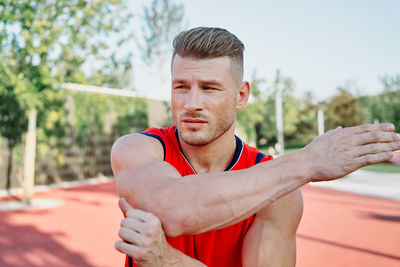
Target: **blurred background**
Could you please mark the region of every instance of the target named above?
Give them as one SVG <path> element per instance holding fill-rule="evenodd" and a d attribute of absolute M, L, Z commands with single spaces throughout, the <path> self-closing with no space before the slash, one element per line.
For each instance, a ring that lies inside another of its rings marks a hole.
<path fill-rule="evenodd" d="M 0 189 L 21 186 L 24 148 L 24 134 L 27 130 L 29 110 L 37 110 L 35 182 L 40 184 L 95 176 L 99 173 L 110 175 L 108 152 L 113 141 L 119 136 L 144 129 L 150 126 L 164 126 L 171 123 L 169 112 L 170 75 L 169 71 L 173 37 L 182 30 L 198 26 L 215 26 L 225 28 L 237 35 L 245 43 L 245 78 L 251 82 L 252 96 L 248 107 L 238 114 L 239 135 L 248 142 L 262 149 L 275 146 L 278 141 L 276 95 L 279 90 L 282 100 L 282 131 L 285 149 L 295 149 L 303 146 L 318 135 L 318 109 L 323 117 L 323 130 L 366 123 L 391 122 L 400 128 L 400 38 L 398 32 L 400 26 L 399 1 L 336 1 L 330 4 L 317 1 L 305 1 L 300 4 L 292 1 L 248 1 L 245 6 L 241 1 L 116 1 L 78 1 L 3 1 L 0 6 L 1 21 L 0 30 L 1 57 L 0 74 Z"/>
<path fill-rule="evenodd" d="M 119 136 L 151 127 L 162 127 L 171 124 L 169 99 L 170 89 L 170 65 L 173 37 L 182 30 L 198 26 L 209 26 L 225 28 L 235 34 L 245 45 L 245 79 L 251 82 L 251 99 L 247 107 L 238 113 L 238 134 L 243 140 L 267 153 L 276 155 L 301 148 L 322 132 L 341 126 L 347 127 L 367 123 L 391 122 L 400 130 L 400 2 L 395 0 L 307 1 L 203 1 L 145 0 L 137 1 L 117 0 L 71 1 L 5 0 L 0 2 L 0 188 L 4 195 L 24 196 L 25 203 L 30 203 L 34 186 L 55 184 L 68 181 L 83 181 L 95 177 L 112 177 L 109 156 L 112 144 Z M 391 173 L 399 178 L 400 168 L 395 162 L 369 166 L 365 170 Z"/>

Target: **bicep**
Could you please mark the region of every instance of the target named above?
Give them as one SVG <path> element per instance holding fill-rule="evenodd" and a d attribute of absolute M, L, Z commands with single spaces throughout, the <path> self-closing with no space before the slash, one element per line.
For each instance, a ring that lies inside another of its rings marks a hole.
<path fill-rule="evenodd" d="M 123 136 L 117 139 L 114 143 L 111 150 L 111 164 L 114 175 L 117 180 L 120 172 L 129 169 L 136 169 L 141 167 L 147 164 L 152 161 L 157 160 L 163 160 L 163 155 L 164 153 L 163 148 L 159 141 L 154 138 L 140 134 L 136 133 Z"/>
<path fill-rule="evenodd" d="M 253 223 L 245 237 L 243 247 L 243 266 L 294 266 L 296 259 L 296 232 L 302 216 L 303 204 L 300 190 L 295 190 L 258 211 L 256 215 Z"/>
<path fill-rule="evenodd" d="M 132 205 L 137 208 L 141 208 L 144 198 L 150 195 L 159 188 L 162 187 L 180 177 L 179 172 L 171 165 L 163 161 L 163 157 L 164 153 L 163 148 L 159 141 L 150 137 L 138 134 L 132 134 L 119 138 L 114 144 L 111 153 L 111 164 L 117 184 L 118 192 L 120 196 L 125 198 Z"/>

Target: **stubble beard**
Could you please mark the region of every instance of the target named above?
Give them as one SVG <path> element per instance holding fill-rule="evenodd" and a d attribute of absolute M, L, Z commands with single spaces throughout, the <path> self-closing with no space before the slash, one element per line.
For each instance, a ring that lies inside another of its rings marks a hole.
<path fill-rule="evenodd" d="M 222 120 L 216 122 L 208 121 L 208 126 L 207 132 L 204 132 L 204 129 L 197 131 L 196 130 L 190 131 L 191 130 L 186 131 L 180 130 L 179 124 L 175 123 L 177 126 L 180 138 L 186 143 L 193 146 L 202 146 L 207 145 L 215 141 L 230 129 L 234 123 L 235 116 L 226 114 L 228 115 Z"/>

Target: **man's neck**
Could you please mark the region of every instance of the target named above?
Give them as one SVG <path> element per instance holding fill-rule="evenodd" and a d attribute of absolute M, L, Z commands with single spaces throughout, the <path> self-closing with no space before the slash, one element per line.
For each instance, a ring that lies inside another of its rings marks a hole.
<path fill-rule="evenodd" d="M 218 138 L 211 143 L 206 145 L 200 146 L 196 146 L 190 145 L 186 143 L 180 138 L 179 139 L 181 149 L 187 159 L 198 174 L 222 171 L 224 171 L 231 161 L 234 155 L 236 147 L 236 139 L 234 134 L 235 126 L 234 124 L 230 129 Z"/>

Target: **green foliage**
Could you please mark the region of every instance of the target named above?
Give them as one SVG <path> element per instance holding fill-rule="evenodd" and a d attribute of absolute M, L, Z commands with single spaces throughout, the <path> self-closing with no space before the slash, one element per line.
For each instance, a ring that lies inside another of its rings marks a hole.
<path fill-rule="evenodd" d="M 74 115 L 72 124 L 75 129 L 75 133 L 78 141 L 81 142 L 87 138 L 88 131 L 95 130 L 97 136 L 111 135 L 115 136 L 119 136 L 130 133 L 143 130 L 148 127 L 147 118 L 147 105 L 145 99 L 137 98 L 132 98 L 112 96 L 97 94 L 73 93 Z"/>
<path fill-rule="evenodd" d="M 344 88 L 338 88 L 339 94 L 330 99 L 325 103 L 325 111 L 327 119 L 325 120 L 326 124 L 326 130 L 337 128 L 339 126 L 348 127 L 352 126 L 359 125 L 361 121 L 360 116 L 360 110 L 359 103 L 358 99 L 351 94 L 348 89 Z"/>
<path fill-rule="evenodd" d="M 383 84 L 383 88 L 384 92 L 399 92 L 400 90 L 400 74 L 396 74 L 398 75 L 391 75 L 393 76 L 386 75 L 380 78 L 381 83 Z"/>
<path fill-rule="evenodd" d="M 373 96 L 363 96 L 359 98 L 360 100 L 361 111 L 360 112 L 362 119 L 362 123 L 373 123 L 376 119 L 380 122 L 390 122 L 395 125 L 397 130 L 400 129 L 400 74 L 395 75 L 382 77 L 381 80 L 383 87 L 383 91 L 381 94 Z"/>
<path fill-rule="evenodd" d="M 37 135 L 37 156 L 36 183 L 46 183 L 64 180 L 80 179 L 95 176 L 100 172 L 106 175 L 111 175 L 111 170 L 109 164 L 109 155 L 112 144 L 119 136 L 143 130 L 148 127 L 147 110 L 147 103 L 145 99 L 113 96 L 91 93 L 62 91 L 63 99 L 60 103 L 60 107 L 49 112 L 45 124 L 38 128 Z"/>
<path fill-rule="evenodd" d="M 0 106 L 0 131 L 1 135 L 5 137 L 8 141 L 11 146 L 13 146 L 21 140 L 22 133 L 25 128 L 24 122 L 22 117 L 24 113 L 15 96 L 10 94 L 10 95 L 5 94 L 0 96 L 0 103 L 2 103 Z"/>
<path fill-rule="evenodd" d="M 139 132 L 144 130 L 149 127 L 148 123 L 147 110 L 147 104 L 145 99 L 133 99 L 131 104 L 134 108 L 128 112 L 126 111 L 122 112 L 117 118 L 114 128 L 115 128 L 114 132 L 117 131 L 117 136 L 125 135 L 134 132 Z"/>
<path fill-rule="evenodd" d="M 312 103 L 312 102 L 308 97 L 303 99 L 297 99 L 298 104 L 295 113 L 292 115 L 298 118 L 295 121 L 295 129 L 290 136 L 287 136 L 286 145 L 287 147 L 294 146 L 299 146 L 301 147 L 313 140 L 317 135 L 317 114 L 317 109 L 316 105 Z"/>
<path fill-rule="evenodd" d="M 253 73 L 251 87 L 252 101 L 247 105 L 245 109 L 239 111 L 237 119 L 241 127 L 243 127 L 251 142 L 255 142 L 257 146 L 274 145 L 277 141 L 276 119 L 275 110 L 275 96 L 279 86 L 281 90 L 283 107 L 284 121 L 284 128 L 285 138 L 287 141 L 287 145 L 302 145 L 312 140 L 316 136 L 315 107 L 310 101 L 298 99 L 293 95 L 294 91 L 294 83 L 290 78 L 282 76 L 278 69 L 273 83 L 269 84 L 263 79 L 257 77 L 256 73 Z"/>
<path fill-rule="evenodd" d="M 98 69 L 91 73 L 87 80 L 91 85 L 111 87 L 112 88 L 128 88 L 133 89 L 131 85 L 132 85 L 133 76 L 132 71 L 133 67 L 132 62 L 132 58 L 133 54 L 129 53 L 119 60 L 116 53 L 112 53 L 112 55 L 107 59 L 105 65 L 100 69 Z"/>
<path fill-rule="evenodd" d="M 97 66 L 100 70 L 110 47 L 113 47 L 112 39 L 107 37 L 124 29 L 131 16 L 127 11 L 125 2 L 114 0 L 78 1 L 62 0 L 58 1 L 24 0 L 6 0 L 0 2 L 0 105 L 2 125 L 0 133 L 11 144 L 10 153 L 15 145 L 21 140 L 21 134 L 26 124 L 26 111 L 33 109 L 38 109 L 38 126 L 43 128 L 41 133 L 51 140 L 56 135 L 63 134 L 59 123 L 61 123 L 51 108 L 60 107 L 63 97 L 59 94 L 53 91 L 59 82 L 74 82 L 83 83 L 87 82 L 82 69 L 83 65 L 88 60 L 100 62 Z M 53 125 L 53 129 L 48 128 L 50 120 Z"/>
<path fill-rule="evenodd" d="M 394 123 L 396 129 L 400 129 L 400 75 L 388 76 L 381 78 L 383 89 L 383 93 L 375 96 L 362 96 L 357 98 L 351 94 L 348 88 L 339 88 L 337 95 L 317 105 L 313 103 L 312 96 L 308 95 L 303 99 L 298 98 L 293 95 L 294 89 L 294 85 L 291 79 L 286 77 L 282 77 L 278 70 L 273 83 L 269 84 L 263 79 L 258 77 L 254 72 L 251 84 L 252 101 L 247 105 L 245 109 L 238 112 L 237 120 L 240 126 L 245 130 L 250 142 L 254 142 L 258 146 L 274 145 L 277 141 L 277 137 L 275 113 L 275 94 L 279 85 L 282 91 L 285 143 L 287 147 L 298 146 L 302 146 L 308 143 L 317 136 L 317 107 L 322 108 L 325 113 L 325 126 L 326 130 L 332 129 L 340 126 L 347 127 L 361 124 L 362 123 L 372 123 L 376 120 L 383 122 L 389 122 Z"/>
<path fill-rule="evenodd" d="M 47 112 L 47 116 L 45 122 L 38 130 L 37 137 L 37 142 L 39 147 L 38 151 L 45 151 L 51 148 L 58 149 L 60 153 L 68 146 L 70 142 L 83 146 L 88 139 L 99 140 L 110 138 L 115 138 L 132 132 L 141 131 L 148 127 L 146 99 L 137 98 L 130 98 L 113 96 L 98 94 L 91 94 L 78 92 L 72 93 L 67 91 L 57 92 L 63 97 L 62 101 L 56 102 L 52 102 L 53 108 Z M 74 140 L 66 141 L 69 137 Z"/>
<path fill-rule="evenodd" d="M 54 89 L 59 82 L 76 82 L 85 83 L 86 80 L 82 70 L 82 66 L 90 55 L 92 60 L 102 60 L 102 55 L 112 43 L 101 41 L 102 36 L 106 36 L 112 33 L 120 32 L 124 24 L 129 20 L 130 15 L 123 12 L 125 5 L 122 1 L 57 1 L 57 3 L 37 0 L 33 1 L 21 1 L 3 1 L 0 5 L 0 48 L 0 57 L 2 62 L 0 66 L 0 95 L 13 95 L 19 105 L 19 109 L 23 111 L 34 108 L 39 110 L 48 108 L 43 105 L 46 101 L 47 94 L 42 92 Z"/>
<path fill-rule="evenodd" d="M 400 165 L 396 165 L 391 163 L 378 163 L 380 164 L 369 165 L 365 167 L 362 168 L 363 170 L 379 172 L 390 173 L 400 173 Z"/>
<path fill-rule="evenodd" d="M 250 84 L 251 92 L 251 96 L 253 97 L 253 101 L 247 104 L 247 106 L 243 109 L 238 111 L 237 116 L 237 120 L 240 126 L 243 127 L 248 139 L 247 142 L 257 142 L 258 138 L 256 132 L 256 125 L 261 125 L 265 121 L 264 117 L 265 109 L 266 109 L 265 104 L 263 92 L 261 87 L 265 87 L 266 81 L 263 79 L 258 78 L 255 71 L 252 76 L 252 80 Z"/>

